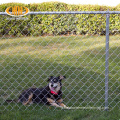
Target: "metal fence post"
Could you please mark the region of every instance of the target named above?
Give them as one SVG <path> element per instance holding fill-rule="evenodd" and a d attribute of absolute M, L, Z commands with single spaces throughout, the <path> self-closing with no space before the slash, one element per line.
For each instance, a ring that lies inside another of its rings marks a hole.
<path fill-rule="evenodd" d="M 109 71 L 109 16 L 111 15 L 107 14 L 106 15 L 106 51 L 105 64 L 105 110 L 108 110 L 108 85 Z"/>

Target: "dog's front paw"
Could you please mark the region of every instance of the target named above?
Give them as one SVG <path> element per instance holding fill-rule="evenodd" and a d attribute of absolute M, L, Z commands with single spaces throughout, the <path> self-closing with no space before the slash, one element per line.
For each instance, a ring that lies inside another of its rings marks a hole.
<path fill-rule="evenodd" d="M 65 105 L 63 108 L 65 109 L 69 109 L 70 108 Z"/>
<path fill-rule="evenodd" d="M 62 109 L 66 109 L 69 110 L 71 108 L 66 106 L 65 106 L 63 107 L 62 108 Z"/>
<path fill-rule="evenodd" d="M 65 106 L 64 104 L 63 108 L 67 108 L 66 104 Z"/>
<path fill-rule="evenodd" d="M 65 105 L 63 105 L 62 108 L 64 109 L 68 109 L 70 108 Z"/>

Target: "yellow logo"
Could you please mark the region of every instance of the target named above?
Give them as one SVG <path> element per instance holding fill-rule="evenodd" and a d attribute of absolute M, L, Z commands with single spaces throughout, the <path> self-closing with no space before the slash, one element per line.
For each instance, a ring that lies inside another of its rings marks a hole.
<path fill-rule="evenodd" d="M 30 10 L 26 7 L 19 6 L 15 6 L 13 7 L 8 7 L 5 12 L 9 15 L 12 16 L 22 16 L 26 15 L 29 11 Z M 25 10 L 25 11 L 24 12 L 24 10 Z"/>

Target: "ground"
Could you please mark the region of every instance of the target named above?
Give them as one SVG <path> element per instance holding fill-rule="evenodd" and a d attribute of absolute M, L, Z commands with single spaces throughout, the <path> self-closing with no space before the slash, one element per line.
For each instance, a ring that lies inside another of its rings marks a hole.
<path fill-rule="evenodd" d="M 9 104 L 5 103 L 5 99 L 17 99 L 21 91 L 30 87 L 39 87 L 47 85 L 47 78 L 51 75 L 65 75 L 67 79 L 63 81 L 63 96 L 64 102 L 67 106 L 80 107 L 90 107 L 88 106 L 97 107 L 104 107 L 105 103 L 104 97 L 105 95 L 105 82 L 104 84 L 105 78 L 105 36 L 56 36 L 32 37 L 4 38 L 0 38 L 0 62 L 1 80 L 0 86 L 1 90 L 0 92 L 1 96 L 0 101 L 1 104 L 0 109 L 0 114 L 1 120 L 15 120 L 13 119 L 22 120 L 55 120 L 59 119 L 68 120 L 105 120 L 119 120 L 120 118 L 120 108 L 119 110 L 120 102 L 119 94 L 120 88 L 119 84 L 120 80 L 120 46 L 120 35 L 110 36 L 109 62 L 109 97 L 108 99 L 109 111 L 99 110 L 94 109 L 92 110 L 65 110 L 57 108 L 42 105 L 38 105 L 34 104 L 30 106 L 24 106 L 19 103 L 13 103 Z"/>

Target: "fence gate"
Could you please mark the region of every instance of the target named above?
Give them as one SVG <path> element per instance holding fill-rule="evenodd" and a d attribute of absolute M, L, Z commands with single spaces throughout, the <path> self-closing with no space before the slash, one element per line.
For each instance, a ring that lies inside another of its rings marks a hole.
<path fill-rule="evenodd" d="M 22 91 L 31 87 L 42 87 L 48 84 L 47 80 L 49 76 L 54 76 L 65 75 L 66 79 L 62 81 L 63 100 L 66 105 L 72 108 L 81 109 L 114 109 L 115 107 L 120 108 L 120 11 L 85 11 L 77 12 L 73 12 L 29 12 L 26 16 L 20 17 L 13 17 L 9 16 L 4 12 L 0 12 L 0 79 L 0 110 L 23 109 L 23 105 L 19 103 L 14 102 L 7 104 L 5 100 L 12 100 L 17 99 Z M 31 106 L 33 110 L 37 107 L 44 109 L 44 104 L 36 104 Z M 28 109 L 26 105 L 25 109 Z"/>

